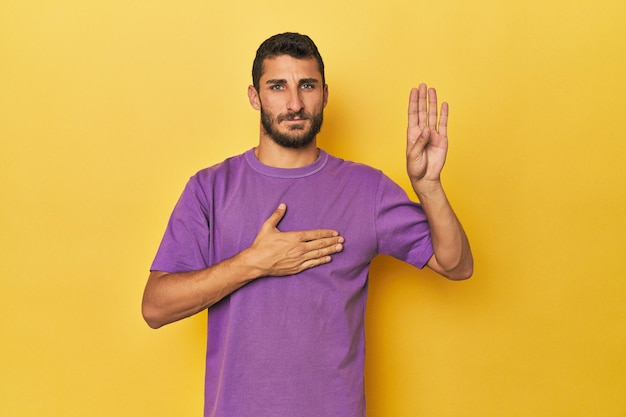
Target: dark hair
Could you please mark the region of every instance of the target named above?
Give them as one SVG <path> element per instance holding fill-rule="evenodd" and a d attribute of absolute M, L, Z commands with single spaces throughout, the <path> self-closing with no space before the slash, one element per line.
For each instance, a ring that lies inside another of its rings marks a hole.
<path fill-rule="evenodd" d="M 253 85 L 258 92 L 259 90 L 259 84 L 263 71 L 263 63 L 266 59 L 284 55 L 288 55 L 294 58 L 299 59 L 315 58 L 318 64 L 319 70 L 322 76 L 322 83 L 325 84 L 324 65 L 322 58 L 315 44 L 308 36 L 297 33 L 288 32 L 286 33 L 278 34 L 271 37 L 264 41 L 259 47 L 256 53 L 252 68 L 252 75 Z"/>

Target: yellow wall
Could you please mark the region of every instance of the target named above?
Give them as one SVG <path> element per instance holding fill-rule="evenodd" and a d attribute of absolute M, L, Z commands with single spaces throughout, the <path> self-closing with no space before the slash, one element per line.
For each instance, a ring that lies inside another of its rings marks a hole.
<path fill-rule="evenodd" d="M 386 258 L 374 262 L 367 320 L 368 342 L 367 380 L 369 416 L 411 417 L 626 416 L 626 186 L 624 118 L 626 111 L 626 4 L 623 0 L 429 1 L 388 0 L 377 2 L 324 0 L 310 3 L 294 3 L 136 0 L 82 1 L 1 0 L 0 5 L 0 183 L 2 192 L 0 246 L 0 416 L 200 416 L 202 403 L 205 314 L 152 332 L 140 316 L 140 301 L 145 279 L 169 214 L 187 178 L 197 170 L 256 144 L 259 115 L 248 106 L 246 92 L 254 50 L 265 37 L 288 29 L 311 34 L 325 57 L 331 96 L 320 144 L 334 154 L 378 166 L 406 188 L 403 157 L 406 103 L 409 88 L 425 80 L 451 105 L 450 152 L 444 179 L 449 195 L 471 238 L 477 262 L 474 279 L 454 284 Z"/>

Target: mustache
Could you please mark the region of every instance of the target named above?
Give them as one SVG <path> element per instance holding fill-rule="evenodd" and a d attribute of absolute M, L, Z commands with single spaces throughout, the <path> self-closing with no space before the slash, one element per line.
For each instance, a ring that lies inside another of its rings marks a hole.
<path fill-rule="evenodd" d="M 296 119 L 301 120 L 307 120 L 311 118 L 312 116 L 311 114 L 307 112 L 302 109 L 303 110 L 301 110 L 297 112 L 291 112 L 284 114 L 278 115 L 276 121 L 279 123 L 285 120 L 291 121 Z"/>

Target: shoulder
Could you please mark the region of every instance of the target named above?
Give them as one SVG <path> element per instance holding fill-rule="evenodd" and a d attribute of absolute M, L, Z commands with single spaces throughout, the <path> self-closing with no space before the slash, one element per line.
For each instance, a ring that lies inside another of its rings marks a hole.
<path fill-rule="evenodd" d="M 227 180 L 234 175 L 242 171 L 247 165 L 245 162 L 245 153 L 230 157 L 216 164 L 202 169 L 198 171 L 189 179 L 188 186 L 202 188 L 211 188 L 218 184 Z"/>
<path fill-rule="evenodd" d="M 357 186 L 363 190 L 365 188 L 372 195 L 379 199 L 389 193 L 402 195 L 406 196 L 406 192 L 393 180 L 381 170 L 365 164 L 344 159 L 333 156 L 329 156 L 327 174 L 332 176 L 334 181 L 347 183 L 351 186 Z"/>
<path fill-rule="evenodd" d="M 328 155 L 327 171 L 333 175 L 339 176 L 339 178 L 344 177 L 355 178 L 361 181 L 380 181 L 382 177 L 385 177 L 384 173 L 380 170 L 365 164 L 344 159 L 332 155 Z"/>
<path fill-rule="evenodd" d="M 228 158 L 218 163 L 200 170 L 191 177 L 200 180 L 206 179 L 220 175 L 226 175 L 230 172 L 236 171 L 241 168 L 244 162 L 245 153 L 234 156 Z"/>
<path fill-rule="evenodd" d="M 241 172 L 244 165 L 244 153 L 236 156 L 230 157 L 214 165 L 202 169 L 198 171 L 190 177 L 185 187 L 183 195 L 193 196 L 198 200 L 205 202 L 211 200 L 211 195 L 218 190 L 228 187 L 229 178 L 232 178 L 234 173 Z"/>
<path fill-rule="evenodd" d="M 405 200 L 409 200 L 407 193 L 402 187 L 381 170 L 365 164 L 348 160 L 333 156 L 329 156 L 329 171 L 336 179 L 345 178 L 349 178 L 350 184 L 357 184 L 367 187 L 368 191 L 378 199 L 385 199 L 391 196 Z"/>

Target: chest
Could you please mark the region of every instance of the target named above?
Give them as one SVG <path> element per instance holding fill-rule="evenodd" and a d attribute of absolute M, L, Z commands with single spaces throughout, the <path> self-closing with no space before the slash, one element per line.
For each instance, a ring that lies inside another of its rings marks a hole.
<path fill-rule="evenodd" d="M 289 179 L 260 177 L 252 177 L 239 180 L 234 179 L 215 186 L 221 188 L 215 195 L 209 213 L 211 252 L 215 260 L 221 260 L 231 256 L 251 245 L 261 227 L 281 202 L 287 204 L 287 211 L 277 228 L 284 232 L 288 231 L 318 229 L 335 229 L 346 239 L 345 250 L 354 263 L 368 263 L 375 254 L 377 246 L 375 223 L 376 215 L 375 190 L 357 181 L 348 181 L 329 177 L 324 180 L 308 178 Z"/>

